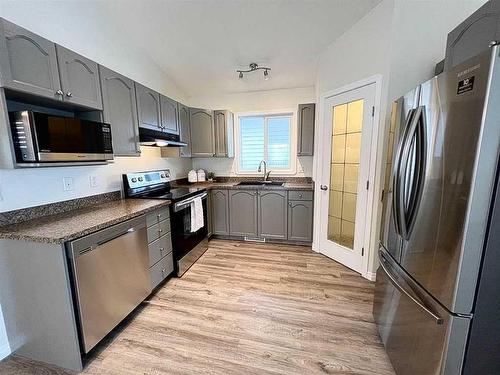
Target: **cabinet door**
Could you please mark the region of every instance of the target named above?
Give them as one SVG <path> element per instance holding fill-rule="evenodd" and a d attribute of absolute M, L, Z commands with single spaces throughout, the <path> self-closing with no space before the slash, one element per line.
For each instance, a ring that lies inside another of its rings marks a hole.
<path fill-rule="evenodd" d="M 312 156 L 314 152 L 314 133 L 315 111 L 315 103 L 310 103 L 308 104 L 300 104 L 298 107 L 298 140 L 297 147 L 298 145 L 297 154 L 299 156 Z"/>
<path fill-rule="evenodd" d="M 177 110 L 178 110 L 177 106 L 177 102 L 167 97 L 160 94 L 161 123 L 161 126 L 164 131 L 171 134 L 179 134 L 179 128 Z"/>
<path fill-rule="evenodd" d="M 215 157 L 227 157 L 227 149 L 226 138 L 227 140 L 226 127 L 227 115 L 225 111 L 214 111 L 215 133 Z"/>
<path fill-rule="evenodd" d="M 59 77 L 55 44 L 41 37 L 5 20 L 0 20 L 0 69 L 1 85 L 8 88 L 48 98 L 62 100 L 62 96 L 57 92 L 61 90 Z"/>
<path fill-rule="evenodd" d="M 190 111 L 191 139 L 192 143 L 191 151 L 193 157 L 212 157 L 215 155 L 214 130 L 213 111 L 201 109 L 191 108 Z"/>
<path fill-rule="evenodd" d="M 230 222 L 229 224 L 230 234 L 236 236 L 242 236 L 257 237 L 258 233 L 257 216 L 257 190 L 229 190 L 229 210 Z"/>
<path fill-rule="evenodd" d="M 212 190 L 211 194 L 212 196 L 212 201 L 213 233 L 217 235 L 229 235 L 229 190 L 218 190 Z"/>
<path fill-rule="evenodd" d="M 191 132 L 190 121 L 189 108 L 182 104 L 178 102 L 178 121 L 180 129 L 180 140 L 188 144 L 188 146 L 180 148 L 180 157 L 191 157 Z"/>
<path fill-rule="evenodd" d="M 312 242 L 313 208 L 313 201 L 289 201 L 288 206 L 288 240 L 310 242 Z"/>
<path fill-rule="evenodd" d="M 116 156 L 136 156 L 140 154 L 138 130 L 138 121 L 134 82 L 130 79 L 102 66 L 99 67 L 103 101 L 103 110 L 104 122 L 111 124 L 112 131 L 113 151 Z"/>
<path fill-rule="evenodd" d="M 258 193 L 258 233 L 259 237 L 282 239 L 287 239 L 287 195 L 286 191 L 272 191 L 260 190 Z"/>
<path fill-rule="evenodd" d="M 85 106 L 93 109 L 102 110 L 102 103 L 101 90 L 97 63 L 61 46 L 57 45 L 56 47 L 60 78 L 61 82 L 61 88 L 64 94 L 63 101 Z"/>
<path fill-rule="evenodd" d="M 148 129 L 157 131 L 161 131 L 160 106 L 160 94 L 142 85 L 135 83 L 137 103 L 139 126 Z"/>

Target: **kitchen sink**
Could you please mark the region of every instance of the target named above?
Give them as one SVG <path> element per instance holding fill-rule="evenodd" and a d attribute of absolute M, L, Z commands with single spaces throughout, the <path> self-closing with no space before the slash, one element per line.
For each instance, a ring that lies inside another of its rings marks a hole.
<path fill-rule="evenodd" d="M 284 182 L 274 181 L 264 181 L 260 180 L 262 181 L 243 181 L 238 183 L 237 186 L 283 186 L 284 184 Z"/>

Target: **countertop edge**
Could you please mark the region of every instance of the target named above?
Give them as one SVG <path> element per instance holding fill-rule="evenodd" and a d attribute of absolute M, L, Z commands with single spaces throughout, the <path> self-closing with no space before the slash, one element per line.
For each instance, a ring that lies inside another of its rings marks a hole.
<path fill-rule="evenodd" d="M 69 235 L 62 237 L 35 236 L 26 234 L 10 232 L 0 232 L 0 240 L 13 240 L 61 245 L 67 242 L 87 235 L 112 226 L 148 213 L 157 209 L 171 204 L 171 200 L 158 200 L 158 204 L 135 211 L 131 213 L 128 213 L 123 216 L 109 220 L 73 233 Z"/>

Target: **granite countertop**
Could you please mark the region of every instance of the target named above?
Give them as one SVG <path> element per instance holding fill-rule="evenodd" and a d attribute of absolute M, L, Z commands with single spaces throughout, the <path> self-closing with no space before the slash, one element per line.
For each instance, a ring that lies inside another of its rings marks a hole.
<path fill-rule="evenodd" d="M 165 200 L 143 199 L 120 199 L 101 204 L 89 206 L 58 214 L 50 215 L 16 224 L 5 226 L 0 228 L 0 239 L 9 239 L 58 244 L 78 238 L 105 228 L 129 219 L 134 218 L 163 206 L 169 205 L 171 201 Z"/>
<path fill-rule="evenodd" d="M 253 189 L 278 190 L 314 190 L 314 183 L 302 182 L 285 182 L 283 186 L 269 185 L 270 186 L 260 185 L 244 185 L 238 186 L 237 184 L 241 181 L 224 181 L 220 182 L 216 181 L 212 182 L 205 181 L 207 182 L 187 183 L 177 183 L 176 186 L 183 187 L 183 186 L 190 187 L 196 187 L 209 189 L 222 189 L 220 188 L 229 189 L 243 189 L 247 190 L 249 189 Z"/>

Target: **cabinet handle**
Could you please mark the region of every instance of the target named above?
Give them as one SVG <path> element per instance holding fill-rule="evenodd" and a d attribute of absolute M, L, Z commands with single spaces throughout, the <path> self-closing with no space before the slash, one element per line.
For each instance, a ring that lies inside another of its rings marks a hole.
<path fill-rule="evenodd" d="M 288 202 L 288 204 L 291 208 L 292 205 L 292 202 Z"/>
<path fill-rule="evenodd" d="M 320 188 L 321 190 L 325 191 L 329 188 L 325 185 L 321 185 Z"/>
<path fill-rule="evenodd" d="M 57 90 L 56 93 L 57 95 L 62 96 L 64 95 L 62 94 L 64 94 L 62 90 Z"/>
<path fill-rule="evenodd" d="M 67 97 L 72 97 L 73 96 L 72 92 L 67 92 L 66 96 L 67 94 Z"/>
<path fill-rule="evenodd" d="M 161 247 L 159 248 L 160 252 L 163 252 L 165 250 L 163 249 L 165 248 Z"/>
<path fill-rule="evenodd" d="M 164 231 L 161 229 L 159 229 L 158 232 L 161 233 Z"/>
<path fill-rule="evenodd" d="M 298 194 L 298 197 L 301 198 L 302 198 L 302 194 Z"/>

